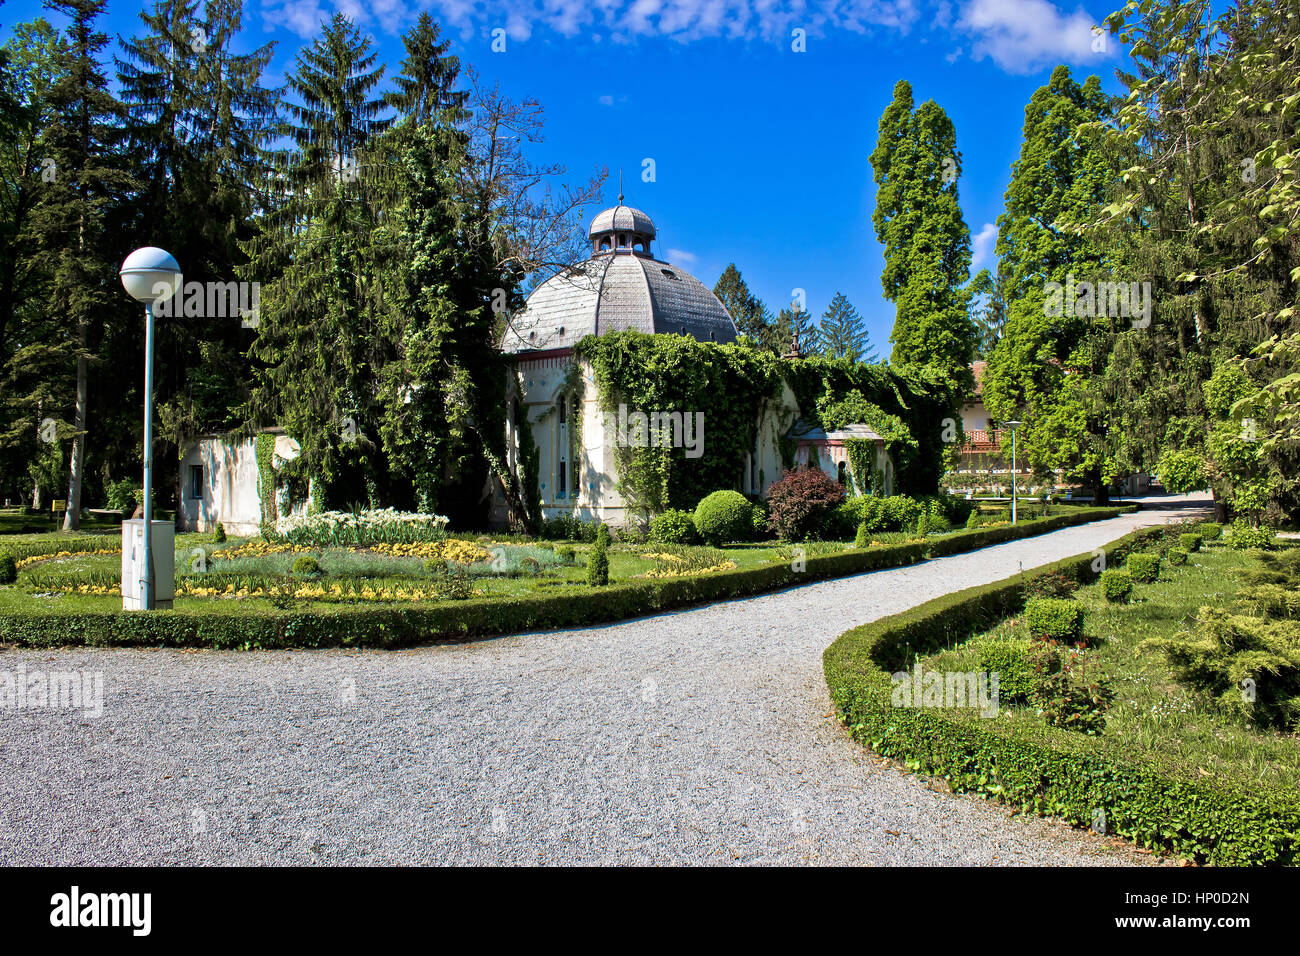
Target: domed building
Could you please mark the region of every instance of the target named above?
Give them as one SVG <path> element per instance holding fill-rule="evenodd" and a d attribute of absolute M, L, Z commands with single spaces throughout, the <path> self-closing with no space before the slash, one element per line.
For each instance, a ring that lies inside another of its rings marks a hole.
<path fill-rule="evenodd" d="M 702 342 L 732 344 L 739 336 L 730 314 L 709 288 L 687 271 L 655 257 L 652 247 L 657 234 L 654 222 L 645 212 L 623 204 L 622 194 L 617 205 L 596 214 L 588 229 L 591 257 L 542 282 L 530 295 L 523 310 L 511 318 L 500 347 L 512 358 L 513 373 L 508 398 L 507 416 L 509 468 L 518 475 L 523 417 L 538 449 L 538 492 L 543 519 L 567 515 L 618 526 L 632 520 L 618 491 L 614 447 L 621 433 L 600 409 L 590 367 L 583 361 L 574 369 L 573 347 L 585 336 L 632 330 L 648 334 L 689 335 Z M 799 408 L 788 385 L 776 407 L 761 411 L 757 442 L 733 488 L 756 496 L 783 473 L 779 439 L 795 427 Z M 492 523 L 505 526 L 510 516 L 499 488 L 492 499 Z M 691 413 L 702 419 L 697 441 L 707 442 L 707 409 Z M 569 433 L 576 421 L 582 434 Z"/>

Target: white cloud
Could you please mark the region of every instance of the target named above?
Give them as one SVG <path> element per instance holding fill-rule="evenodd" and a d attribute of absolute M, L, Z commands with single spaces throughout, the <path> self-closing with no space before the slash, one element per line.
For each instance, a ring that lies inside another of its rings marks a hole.
<path fill-rule="evenodd" d="M 1066 15 L 1048 0 L 968 0 L 957 22 L 957 28 L 972 39 L 971 57 L 977 61 L 989 57 L 1001 68 L 1011 73 L 1027 74 L 1056 63 L 1092 64 L 1110 55 L 1110 37 L 1103 34 L 1103 49 L 1095 53 L 1093 27 L 1101 20 L 1080 7 Z"/>
<path fill-rule="evenodd" d="M 972 240 L 972 261 L 971 268 L 972 274 L 986 265 L 990 264 L 995 247 L 998 231 L 996 224 L 986 222 Z"/>
<path fill-rule="evenodd" d="M 667 250 L 668 258 L 670 262 L 679 263 L 686 265 L 693 265 L 697 260 L 697 256 L 689 251 L 673 248 Z"/>

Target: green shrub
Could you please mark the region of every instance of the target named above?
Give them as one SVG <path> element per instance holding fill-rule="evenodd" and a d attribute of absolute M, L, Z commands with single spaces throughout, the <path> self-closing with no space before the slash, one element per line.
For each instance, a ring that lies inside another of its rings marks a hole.
<path fill-rule="evenodd" d="M 981 522 L 979 508 L 972 508 L 965 523 L 965 526 L 968 530 L 978 528 Z"/>
<path fill-rule="evenodd" d="M 576 563 L 576 552 L 574 548 L 570 546 L 565 546 L 557 549 L 556 553 L 562 564 L 571 566 Z"/>
<path fill-rule="evenodd" d="M 1144 583 L 1152 583 L 1158 580 L 1161 561 L 1159 555 L 1146 553 L 1130 554 L 1125 565 L 1133 582 Z"/>
<path fill-rule="evenodd" d="M 1037 598 L 1069 598 L 1076 592 L 1079 586 L 1078 581 L 1058 570 L 1050 570 L 1033 576 L 1027 582 L 1025 588 L 1026 599 Z"/>
<path fill-rule="evenodd" d="M 1141 644 L 1163 651 L 1180 680 L 1214 698 L 1223 710 L 1258 726 L 1288 732 L 1300 731 L 1300 622 L 1290 620 L 1272 621 L 1232 613 L 1223 608 L 1201 607 L 1195 628 L 1166 638 L 1151 638 Z"/>
<path fill-rule="evenodd" d="M 858 525 L 854 543 L 855 548 L 865 548 L 869 546 L 870 542 L 870 536 L 867 530 L 866 522 Z"/>
<path fill-rule="evenodd" d="M 915 531 L 918 536 L 943 533 L 951 530 L 951 525 L 946 517 L 936 514 L 923 514 L 917 521 Z"/>
<path fill-rule="evenodd" d="M 310 555 L 301 555 L 294 562 L 292 566 L 292 571 L 294 574 L 313 577 L 319 577 L 324 573 L 319 561 L 314 557 Z"/>
<path fill-rule="evenodd" d="M 425 571 L 429 574 L 435 576 L 445 575 L 448 570 L 448 564 L 446 560 L 437 558 L 430 558 L 425 561 L 423 566 Z"/>
<path fill-rule="evenodd" d="M 1049 725 L 1090 735 L 1100 735 L 1104 732 L 1107 712 L 1114 697 L 1113 692 L 1099 679 L 1078 679 L 1066 668 L 1040 676 L 1034 694 L 1034 702 L 1038 713 Z"/>
<path fill-rule="evenodd" d="M 1167 551 L 1165 556 L 1172 566 L 1179 566 L 1187 564 L 1189 556 L 1188 551 L 1182 548 L 1171 548 Z"/>
<path fill-rule="evenodd" d="M 222 523 L 218 522 L 215 526 L 214 533 L 214 543 L 225 543 L 227 540 L 227 534 Z"/>
<path fill-rule="evenodd" d="M 1100 581 L 1103 592 L 1107 600 L 1114 603 L 1123 603 L 1129 601 L 1133 588 L 1132 578 L 1128 572 L 1121 569 L 1108 569 L 1101 574 Z"/>
<path fill-rule="evenodd" d="M 108 484 L 105 489 L 105 500 L 107 508 L 120 511 L 129 518 L 134 511 L 140 501 L 142 490 L 140 482 L 134 479 L 123 479 Z"/>
<path fill-rule="evenodd" d="M 1211 522 L 1203 522 L 1197 526 L 1197 530 L 1202 536 L 1205 541 L 1211 541 L 1219 539 L 1222 534 L 1222 527 L 1219 523 Z"/>
<path fill-rule="evenodd" d="M 1062 643 L 1073 643 L 1083 638 L 1084 607 L 1078 600 L 1057 598 L 1035 598 L 1029 600 L 1025 607 L 1025 617 L 1030 635 L 1035 639 L 1054 641 Z"/>
<path fill-rule="evenodd" d="M 609 584 L 609 567 L 607 551 L 609 540 L 608 528 L 602 523 L 597 533 L 597 538 L 588 558 L 587 567 L 587 583 L 594 587 L 602 587 Z"/>
<path fill-rule="evenodd" d="M 692 514 L 684 510 L 669 509 L 651 519 L 648 538 L 650 543 L 659 544 L 694 544 L 698 539 Z"/>
<path fill-rule="evenodd" d="M 694 514 L 694 524 L 697 532 L 708 544 L 716 546 L 729 542 L 748 540 L 752 534 L 752 505 L 737 491 L 715 491 L 699 502 Z"/>
<path fill-rule="evenodd" d="M 1037 675 L 1030 656 L 1034 646 L 1032 641 L 1015 639 L 1003 640 L 986 639 L 975 644 L 980 670 L 999 675 L 999 704 L 1024 704 L 1032 698 L 1037 682 Z"/>
<path fill-rule="evenodd" d="M 758 540 L 771 537 L 771 529 L 769 517 L 763 504 L 755 503 L 752 505 L 751 522 L 751 540 Z"/>
<path fill-rule="evenodd" d="M 15 582 L 17 578 L 17 570 L 15 558 L 8 551 L 0 552 L 0 585 L 11 584 Z"/>
<path fill-rule="evenodd" d="M 1274 533 L 1272 529 L 1265 526 L 1254 527 L 1247 521 L 1239 519 L 1234 521 L 1228 532 L 1228 543 L 1234 550 L 1245 550 L 1254 548 L 1265 549 L 1272 547 L 1274 537 Z"/>
<path fill-rule="evenodd" d="M 611 532 L 607 525 L 601 523 L 596 527 L 595 543 L 602 546 L 604 549 L 608 549 L 612 542 Z"/>
<path fill-rule="evenodd" d="M 1195 553 L 1200 551 L 1203 541 L 1202 535 L 1194 533 L 1184 533 L 1179 536 L 1179 541 L 1182 548 L 1189 553 Z"/>
<path fill-rule="evenodd" d="M 913 529 L 925 510 L 923 505 L 915 499 L 900 495 L 895 495 L 882 498 L 881 512 L 882 530 L 892 530 L 897 531 Z"/>

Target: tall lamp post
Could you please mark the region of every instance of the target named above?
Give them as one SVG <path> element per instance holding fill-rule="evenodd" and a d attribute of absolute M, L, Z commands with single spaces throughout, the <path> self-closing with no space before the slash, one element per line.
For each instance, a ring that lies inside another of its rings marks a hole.
<path fill-rule="evenodd" d="M 1012 518 L 1013 526 L 1017 524 L 1017 484 L 1016 451 L 1016 430 L 1023 425 L 1023 421 L 1013 421 L 1003 422 L 1004 426 L 1011 429 L 1013 444 L 1012 469 Z"/>
<path fill-rule="evenodd" d="M 182 279 L 180 267 L 173 255 L 157 247 L 143 247 L 132 252 L 124 261 L 120 270 L 121 281 L 128 294 L 145 305 L 146 312 L 143 462 L 143 579 L 141 583 L 142 607 L 147 610 L 155 609 L 153 550 L 152 463 L 152 415 L 154 348 L 154 325 L 153 306 L 156 301 L 167 299 L 174 295 Z"/>

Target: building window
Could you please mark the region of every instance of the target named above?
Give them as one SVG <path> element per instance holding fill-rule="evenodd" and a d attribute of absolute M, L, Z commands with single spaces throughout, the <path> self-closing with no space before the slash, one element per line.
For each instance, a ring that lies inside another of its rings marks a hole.
<path fill-rule="evenodd" d="M 190 470 L 189 497 L 193 499 L 201 499 L 203 496 L 204 478 L 204 471 L 202 465 L 191 465 Z"/>
<path fill-rule="evenodd" d="M 560 396 L 558 410 L 560 424 L 567 424 L 567 404 L 565 396 Z"/>
<path fill-rule="evenodd" d="M 840 461 L 837 465 L 837 479 L 839 484 L 843 486 L 846 485 L 846 461 Z"/>
<path fill-rule="evenodd" d="M 567 462 L 561 460 L 558 467 L 558 495 L 561 499 L 567 496 Z"/>

